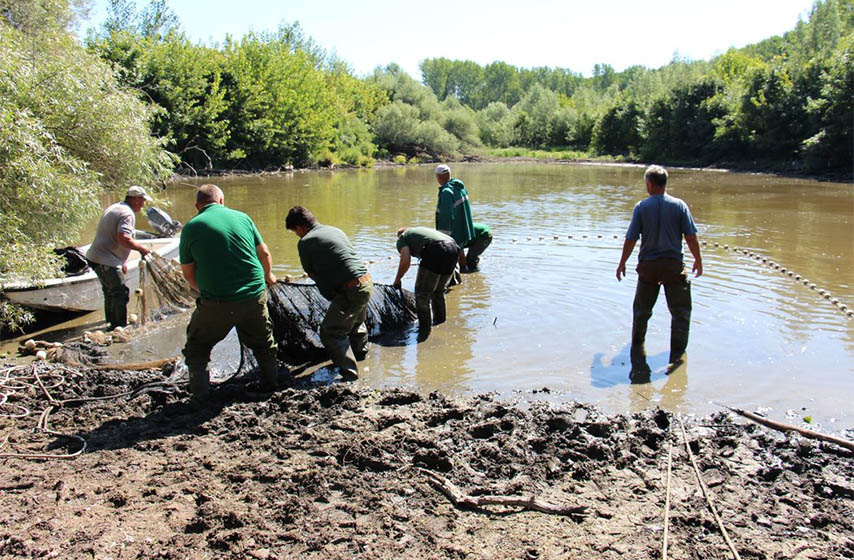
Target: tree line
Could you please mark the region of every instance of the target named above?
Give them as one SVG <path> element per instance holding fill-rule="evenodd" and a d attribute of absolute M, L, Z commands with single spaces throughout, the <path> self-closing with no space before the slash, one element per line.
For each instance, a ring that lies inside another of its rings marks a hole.
<path fill-rule="evenodd" d="M 375 158 L 422 161 L 476 154 L 490 148 L 568 149 L 584 154 L 666 162 L 670 164 L 711 165 L 819 173 L 852 169 L 852 86 L 854 38 L 854 0 L 817 0 L 808 18 L 783 35 L 703 61 L 676 60 L 656 70 L 637 65 L 618 73 L 608 64 L 596 64 L 590 78 L 564 68 L 520 68 L 498 61 L 484 66 L 470 61 L 434 58 L 421 61 L 422 83 L 393 63 L 357 78 L 343 61 L 328 55 L 294 24 L 282 26 L 274 33 L 253 33 L 210 47 L 189 41 L 164 0 L 154 0 L 139 14 L 130 0 L 111 0 L 109 21 L 86 41 L 89 50 L 114 66 L 121 85 L 132 89 L 155 110 L 151 130 L 189 170 L 274 168 L 286 165 L 371 165 Z"/>
<path fill-rule="evenodd" d="M 848 174 L 854 166 L 854 106 L 854 0 L 817 0 L 808 18 L 786 33 L 702 62 L 678 59 L 656 70 L 637 65 L 620 72 L 607 64 L 597 64 L 589 78 L 565 68 L 518 68 L 501 61 L 485 65 L 436 57 L 421 62 L 422 83 L 393 63 L 359 77 L 341 59 L 328 54 L 295 23 L 206 46 L 189 40 L 165 0 L 152 0 L 139 10 L 132 0 L 109 0 L 107 21 L 81 43 L 76 36 L 88 0 L 0 0 L 0 272 L 36 279 L 55 275 L 59 264 L 49 249 L 68 242 L 98 210 L 98 194 L 106 189 L 165 181 L 174 171 L 251 170 L 340 165 L 371 166 L 377 157 L 401 162 L 451 159 L 511 147 L 573 150 L 582 157 L 602 156 L 676 164 L 726 166 Z M 29 318 L 26 313 L 0 302 L 0 323 L 19 324 Z"/>

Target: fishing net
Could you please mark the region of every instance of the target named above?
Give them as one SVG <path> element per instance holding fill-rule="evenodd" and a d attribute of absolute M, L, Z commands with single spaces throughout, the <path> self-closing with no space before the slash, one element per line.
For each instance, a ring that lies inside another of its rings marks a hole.
<path fill-rule="evenodd" d="M 273 325 L 274 337 L 278 345 L 278 361 L 290 365 L 321 362 L 329 359 L 319 336 L 319 328 L 329 304 L 314 284 L 289 283 L 279 281 L 269 289 L 268 308 Z M 366 326 L 372 339 L 389 332 L 404 329 L 413 323 L 416 317 L 414 294 L 405 290 L 400 290 L 386 284 L 374 284 L 374 289 L 367 310 Z M 242 360 L 237 374 L 244 374 L 256 368 L 257 363 L 251 350 L 241 344 Z"/>
<path fill-rule="evenodd" d="M 140 291 L 138 292 L 140 316 L 143 323 L 149 319 L 155 319 L 194 308 L 197 292 L 184 278 L 179 264 L 153 252 L 148 254 L 140 265 Z M 148 302 L 145 286 L 151 286 L 155 301 Z"/>

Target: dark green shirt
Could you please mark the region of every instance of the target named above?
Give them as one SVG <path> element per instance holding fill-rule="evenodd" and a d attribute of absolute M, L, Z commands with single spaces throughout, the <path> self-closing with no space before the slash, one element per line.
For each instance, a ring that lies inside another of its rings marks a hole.
<path fill-rule="evenodd" d="M 434 229 L 423 227 L 414 227 L 406 230 L 402 235 L 398 237 L 396 246 L 398 251 L 402 251 L 403 247 L 408 247 L 411 255 L 417 258 L 421 259 L 421 251 L 426 244 L 433 241 L 444 241 L 449 242 L 454 240 L 451 237 Z"/>
<path fill-rule="evenodd" d="M 453 178 L 439 188 L 438 201 L 436 212 L 436 229 L 451 236 L 461 248 L 467 246 L 474 237 L 472 215 L 468 196 L 464 183 L 458 179 Z"/>
<path fill-rule="evenodd" d="M 332 300 L 338 292 L 343 284 L 361 277 L 367 273 L 367 269 L 343 231 L 335 227 L 316 223 L 298 243 L 298 250 L 302 267 L 316 283 L 321 294 L 327 299 Z"/>
<path fill-rule="evenodd" d="M 491 237 L 491 233 L 490 229 L 487 224 L 481 223 L 473 222 L 473 226 L 474 236 L 465 247 L 469 247 L 476 241 L 483 238 Z"/>
<path fill-rule="evenodd" d="M 244 213 L 215 203 L 206 206 L 184 226 L 180 236 L 179 257 L 181 264 L 195 263 L 195 274 L 201 297 L 226 301 L 236 301 L 259 297 L 265 288 L 264 272 L 255 249 L 264 242 L 250 217 Z"/>

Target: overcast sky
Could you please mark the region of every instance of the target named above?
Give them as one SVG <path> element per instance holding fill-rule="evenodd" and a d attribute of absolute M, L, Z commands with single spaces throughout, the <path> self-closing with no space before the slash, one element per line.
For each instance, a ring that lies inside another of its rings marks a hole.
<path fill-rule="evenodd" d="M 394 61 L 416 79 L 420 79 L 419 62 L 426 58 L 468 59 L 483 65 L 499 60 L 524 69 L 537 66 L 562 67 L 590 76 L 595 63 L 609 63 L 619 72 L 634 64 L 655 68 L 668 64 L 675 55 L 691 59 L 708 59 L 733 47 L 740 47 L 791 30 L 801 17 L 806 20 L 814 0 L 718 0 L 714 2 L 690 0 L 569 0 L 559 1 L 537 0 L 434 0 L 426 2 L 366 0 L 241 0 L 237 1 L 173 0 L 167 1 L 191 39 L 208 44 L 220 42 L 229 34 L 238 39 L 248 31 L 273 31 L 282 23 L 299 22 L 304 31 L 328 52 L 334 52 L 361 76 Z M 99 27 L 105 19 L 107 0 L 96 0 L 91 18 L 83 27 Z M 143 8 L 148 2 L 138 0 L 137 7 Z"/>

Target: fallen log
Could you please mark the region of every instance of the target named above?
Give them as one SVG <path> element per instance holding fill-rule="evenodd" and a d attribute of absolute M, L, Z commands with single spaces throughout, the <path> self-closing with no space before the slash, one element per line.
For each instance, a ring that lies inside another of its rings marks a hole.
<path fill-rule="evenodd" d="M 726 406 L 728 405 L 720 405 L 737 414 L 759 424 L 779 431 L 786 432 L 792 431 L 808 438 L 820 440 L 840 446 L 854 452 L 854 442 L 849 441 L 835 436 L 828 435 L 787 424 L 773 421 L 742 409 Z"/>

